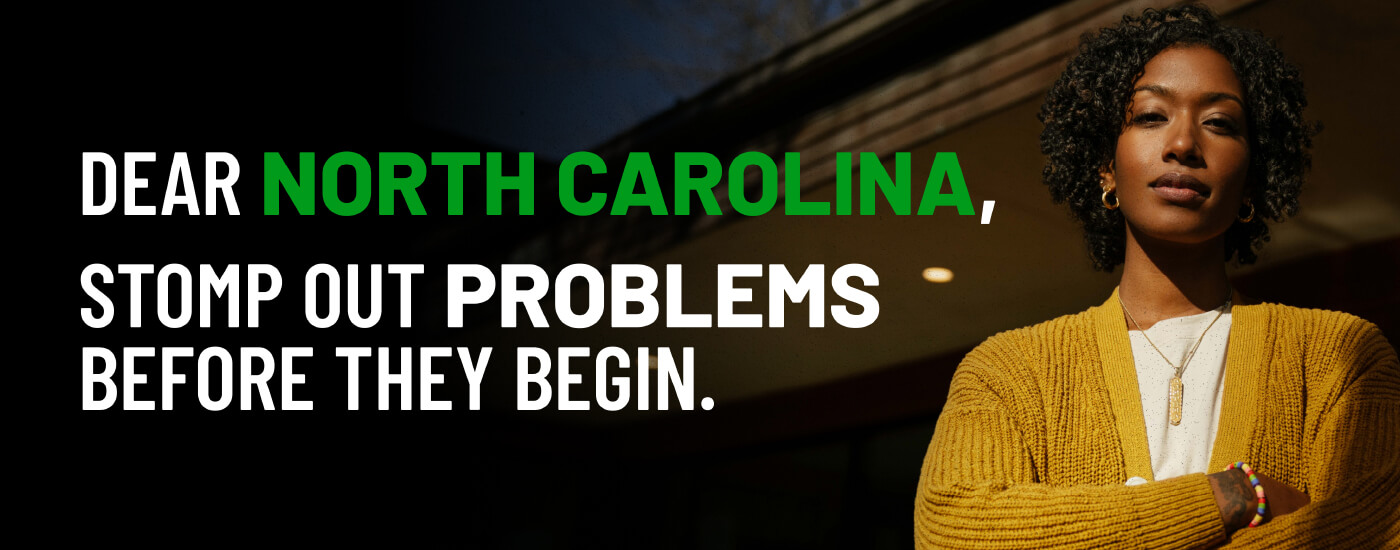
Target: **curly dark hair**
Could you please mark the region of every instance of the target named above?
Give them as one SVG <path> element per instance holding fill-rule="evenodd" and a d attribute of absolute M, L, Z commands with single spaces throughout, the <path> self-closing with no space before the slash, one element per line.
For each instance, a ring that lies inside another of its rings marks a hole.
<path fill-rule="evenodd" d="M 1321 126 L 1305 121 L 1302 114 L 1307 102 L 1299 71 L 1285 59 L 1274 43 L 1257 32 L 1224 25 L 1213 12 L 1203 6 L 1187 5 L 1160 10 L 1148 9 L 1139 17 L 1125 16 L 1119 25 L 1082 36 L 1078 52 L 1047 94 L 1038 117 L 1045 127 L 1041 135 L 1041 151 L 1047 158 L 1042 175 L 1056 203 L 1066 203 L 1082 225 L 1095 269 L 1109 272 L 1124 261 L 1126 241 L 1123 214 L 1103 207 L 1100 171 L 1111 164 L 1124 123 L 1133 85 L 1150 59 L 1171 46 L 1198 45 L 1209 47 L 1227 58 L 1244 89 L 1249 143 L 1248 197 L 1257 211 L 1252 222 L 1235 222 L 1225 233 L 1225 262 L 1235 257 L 1239 265 L 1253 263 L 1269 232 L 1264 218 L 1280 222 L 1296 212 L 1305 172 L 1310 168 L 1310 146 Z"/>

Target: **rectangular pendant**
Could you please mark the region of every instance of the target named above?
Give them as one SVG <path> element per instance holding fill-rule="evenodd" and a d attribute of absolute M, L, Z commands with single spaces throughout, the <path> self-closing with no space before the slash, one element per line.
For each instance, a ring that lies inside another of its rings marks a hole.
<path fill-rule="evenodd" d="M 1182 413 L 1183 389 L 1182 382 L 1179 377 L 1174 377 L 1170 380 L 1169 387 L 1169 419 L 1172 425 L 1176 426 L 1180 424 Z"/>

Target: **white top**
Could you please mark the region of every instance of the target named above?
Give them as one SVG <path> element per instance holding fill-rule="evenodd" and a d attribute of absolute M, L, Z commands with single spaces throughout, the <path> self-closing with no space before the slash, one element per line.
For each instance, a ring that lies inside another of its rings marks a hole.
<path fill-rule="evenodd" d="M 1224 390 L 1225 364 L 1232 314 L 1228 307 L 1206 334 L 1195 354 L 1182 374 L 1183 396 L 1181 423 L 1175 426 L 1170 424 L 1168 414 L 1168 390 L 1175 371 L 1148 342 L 1147 337 L 1176 365 L 1180 365 L 1217 313 L 1213 310 L 1195 315 L 1162 320 L 1147 329 L 1145 338 L 1142 332 L 1130 330 L 1129 335 L 1133 351 L 1154 478 L 1162 480 L 1191 473 L 1206 473 L 1215 440 Z"/>

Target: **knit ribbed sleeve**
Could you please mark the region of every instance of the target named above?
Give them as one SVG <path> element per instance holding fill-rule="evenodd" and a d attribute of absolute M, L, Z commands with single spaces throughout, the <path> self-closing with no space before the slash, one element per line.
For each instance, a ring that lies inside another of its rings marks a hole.
<path fill-rule="evenodd" d="M 969 353 L 953 378 L 948 399 L 925 458 L 916 500 L 915 537 L 917 548 L 1181 548 L 1204 547 L 1224 540 L 1223 523 L 1208 480 L 1202 473 L 1131 487 L 1118 480 L 1112 484 L 1060 486 L 1039 482 L 1032 458 L 1046 453 L 1022 436 L 1021 426 L 1036 426 L 1030 408 L 1008 403 L 1005 396 L 1018 392 L 1014 382 L 1001 383 L 1009 374 L 997 365 L 1016 353 L 1004 343 L 1013 338 L 1001 334 Z"/>
<path fill-rule="evenodd" d="M 1315 347 L 1337 352 L 1311 358 L 1313 375 L 1326 378 L 1322 394 L 1310 399 L 1308 407 L 1322 405 L 1317 422 L 1307 425 L 1304 440 L 1309 448 L 1304 477 L 1312 504 L 1254 529 L 1237 531 L 1227 548 L 1400 548 L 1400 364 L 1393 348 L 1374 325 L 1348 315 L 1309 332 Z"/>

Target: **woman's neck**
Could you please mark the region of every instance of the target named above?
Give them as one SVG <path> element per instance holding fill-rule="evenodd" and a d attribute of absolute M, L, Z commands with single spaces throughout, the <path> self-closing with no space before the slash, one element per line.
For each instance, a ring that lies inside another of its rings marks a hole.
<path fill-rule="evenodd" d="M 1139 326 L 1144 330 L 1161 320 L 1202 313 L 1220 307 L 1231 294 L 1231 289 L 1224 265 L 1224 236 L 1201 243 L 1189 245 L 1153 240 L 1147 237 L 1135 236 L 1130 227 L 1127 237 L 1124 268 L 1119 288 L 1120 300 L 1129 310 Z"/>

